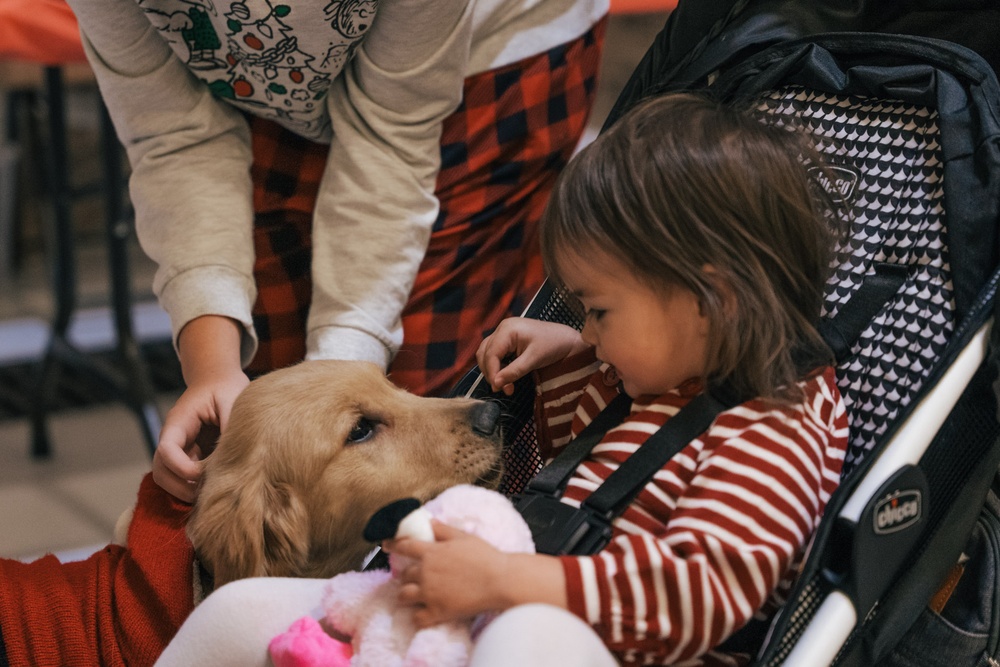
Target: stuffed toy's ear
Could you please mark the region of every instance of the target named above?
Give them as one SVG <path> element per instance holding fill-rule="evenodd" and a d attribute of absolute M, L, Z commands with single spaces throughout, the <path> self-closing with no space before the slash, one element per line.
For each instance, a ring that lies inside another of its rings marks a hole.
<path fill-rule="evenodd" d="M 369 520 L 363 532 L 364 539 L 370 542 L 376 543 L 395 537 L 401 521 L 408 515 L 420 507 L 420 501 L 414 498 L 405 498 L 393 502 L 378 510 Z"/>

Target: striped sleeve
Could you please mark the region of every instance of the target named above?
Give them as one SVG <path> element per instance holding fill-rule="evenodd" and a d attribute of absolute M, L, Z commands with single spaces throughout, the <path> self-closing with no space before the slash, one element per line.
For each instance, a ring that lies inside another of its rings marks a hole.
<path fill-rule="evenodd" d="M 594 355 L 593 350 L 589 349 L 536 371 L 535 376 L 536 386 L 535 421 L 542 461 L 547 461 L 571 440 L 571 433 L 577 433 L 583 428 L 579 425 L 589 423 L 618 392 L 616 387 L 599 387 L 593 380 L 594 373 L 602 367 Z"/>
<path fill-rule="evenodd" d="M 805 548 L 839 479 L 847 435 L 847 418 L 831 371 L 803 382 L 808 400 L 793 409 L 772 404 L 754 400 L 721 414 L 706 435 L 690 444 L 652 479 L 631 508 L 615 522 L 616 535 L 604 551 L 591 557 L 563 557 L 570 609 L 593 625 L 610 649 L 626 664 L 671 664 L 700 657 L 741 627 L 776 593 Z M 584 463 L 566 496 L 594 487 L 628 455 L 628 438 L 622 435 L 620 444 L 601 442 L 604 457 L 595 449 L 595 461 Z"/>

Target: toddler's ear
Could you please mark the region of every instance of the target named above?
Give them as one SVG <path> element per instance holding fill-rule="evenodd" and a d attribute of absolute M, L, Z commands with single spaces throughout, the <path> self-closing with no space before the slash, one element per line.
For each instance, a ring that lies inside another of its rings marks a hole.
<path fill-rule="evenodd" d="M 393 502 L 378 510 L 369 520 L 363 532 L 364 539 L 370 542 L 377 543 L 394 538 L 403 519 L 421 506 L 420 501 L 414 498 L 405 498 Z"/>
<path fill-rule="evenodd" d="M 730 284 L 723 275 L 711 264 L 706 263 L 701 268 L 710 283 L 721 304 L 721 312 L 727 320 L 735 317 L 737 310 L 736 296 Z M 700 315 L 707 316 L 704 302 L 700 302 Z"/>

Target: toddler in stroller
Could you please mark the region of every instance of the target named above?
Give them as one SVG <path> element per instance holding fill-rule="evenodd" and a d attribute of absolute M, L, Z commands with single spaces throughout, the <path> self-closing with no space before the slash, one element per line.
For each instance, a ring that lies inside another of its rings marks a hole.
<path fill-rule="evenodd" d="M 739 645 L 751 645 L 793 581 L 796 567 L 838 481 L 847 441 L 846 417 L 831 367 L 832 356 L 816 329 L 834 242 L 818 177 L 825 171 L 810 144 L 797 134 L 692 95 L 669 95 L 639 105 L 578 156 L 561 176 L 542 224 L 543 251 L 550 273 L 580 300 L 587 313 L 582 333 L 562 325 L 518 319 L 505 321 L 481 346 L 477 360 L 491 384 L 502 389 L 531 371 L 538 375 L 540 428 L 546 457 L 568 448 L 607 405 L 624 413 L 623 421 L 606 431 L 569 480 L 562 500 L 575 507 L 697 396 L 718 394 L 730 398 L 706 432 L 685 445 L 649 481 L 614 524 L 610 542 L 594 555 L 501 554 L 477 539 L 440 525 L 434 543 L 397 540 L 386 547 L 415 561 L 403 574 L 401 603 L 417 606 L 416 620 L 423 625 L 508 609 L 480 637 L 472 664 L 667 664 L 693 660 L 702 664 L 730 664 L 740 656 L 723 643 L 739 631 Z M 320 612 L 323 583 L 250 582 L 229 584 L 208 597 L 185 624 L 160 664 L 189 664 L 208 645 L 224 641 L 233 664 L 264 664 L 266 642 L 299 615 Z M 215 618 L 241 630 L 219 637 Z M 282 598 L 280 614 L 259 600 Z"/>

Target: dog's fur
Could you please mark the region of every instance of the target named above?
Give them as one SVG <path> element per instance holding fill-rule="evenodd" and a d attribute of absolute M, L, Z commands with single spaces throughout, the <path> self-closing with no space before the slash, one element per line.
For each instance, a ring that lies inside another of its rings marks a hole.
<path fill-rule="evenodd" d="M 462 483 L 495 484 L 499 479 L 500 435 L 479 435 L 472 428 L 482 404 L 474 400 L 421 398 L 395 387 L 375 365 L 361 362 L 314 361 L 275 371 L 252 382 L 236 401 L 226 430 L 215 451 L 206 459 L 201 489 L 187 529 L 199 560 L 213 573 L 215 586 L 249 576 L 286 576 L 327 577 L 359 566 L 372 546 L 362 538 L 363 527 L 372 514 L 391 501 L 408 496 L 425 502 L 450 486 Z"/>

